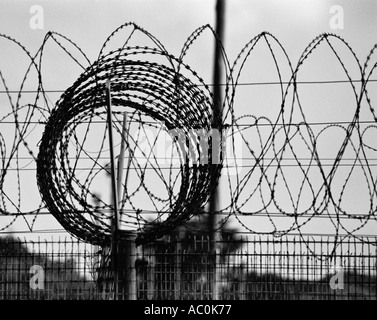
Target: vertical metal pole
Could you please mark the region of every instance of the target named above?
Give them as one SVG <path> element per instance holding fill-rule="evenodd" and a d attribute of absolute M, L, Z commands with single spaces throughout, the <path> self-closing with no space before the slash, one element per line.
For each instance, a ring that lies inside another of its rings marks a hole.
<path fill-rule="evenodd" d="M 108 79 L 106 82 L 106 91 L 107 113 L 107 121 L 109 136 L 110 157 L 111 171 L 111 177 L 112 197 L 113 207 L 112 232 L 112 259 L 114 275 L 114 291 L 115 295 L 113 299 L 118 300 L 118 268 L 117 264 L 118 256 L 118 232 L 119 228 L 118 221 L 119 223 L 118 212 L 118 203 L 117 186 L 115 172 L 115 167 L 114 146 L 113 142 L 112 119 L 112 113 L 111 90 L 111 84 Z"/>
<path fill-rule="evenodd" d="M 224 38 L 224 26 L 225 0 L 217 0 L 216 7 L 216 24 L 215 29 L 218 39 L 215 43 L 214 68 L 213 83 L 214 84 L 213 91 L 214 100 L 213 115 L 213 121 L 212 125 L 213 129 L 218 130 L 222 133 L 222 97 L 220 84 L 222 80 L 222 59 L 221 46 L 218 40 L 223 42 Z M 213 192 L 209 201 L 208 229 L 209 229 L 211 252 L 215 254 L 214 268 L 213 299 L 219 300 L 219 263 L 219 257 L 220 249 L 218 245 L 219 243 L 219 235 L 216 231 L 216 214 L 219 208 L 219 191 L 217 187 Z M 220 143 L 217 140 L 216 143 Z"/>
<path fill-rule="evenodd" d="M 118 291 L 121 291 L 122 297 L 128 300 L 137 300 L 136 275 L 136 269 L 135 265 L 136 259 L 136 254 L 135 241 L 136 235 L 131 231 L 122 230 L 120 227 L 120 219 L 121 215 L 119 211 L 118 220 L 118 232 L 122 234 L 122 240 L 118 242 L 118 253 L 119 257 L 118 264 L 118 269 L 117 271 L 119 284 L 118 285 Z M 124 187 L 126 190 L 128 180 L 130 163 L 131 161 L 131 152 L 129 155 L 127 169 L 125 178 L 123 181 L 124 161 L 126 145 L 126 140 L 129 135 L 129 127 L 127 123 L 127 112 L 124 112 L 123 116 L 122 133 L 120 152 L 118 159 L 117 182 L 117 190 L 119 205 L 120 207 L 123 194 L 122 190 L 124 181 Z"/>
<path fill-rule="evenodd" d="M 124 112 L 123 116 L 122 131 L 121 144 L 120 149 L 120 153 L 118 159 L 117 181 L 117 193 L 119 204 L 121 204 L 122 199 L 122 180 L 123 176 L 124 158 L 125 149 L 126 133 L 128 136 L 127 119 L 127 112 Z"/>
<path fill-rule="evenodd" d="M 127 299 L 129 296 L 129 284 L 128 277 L 129 273 L 128 266 L 129 259 L 127 247 L 129 245 L 131 249 L 132 243 L 127 242 L 129 241 L 122 236 L 122 240 L 118 242 L 117 252 L 118 256 L 117 265 L 117 270 L 115 270 L 118 276 L 118 294 L 120 295 L 121 299 L 125 299 L 125 294 L 127 294 Z M 124 163 L 125 145 L 126 137 L 128 137 L 127 126 L 127 112 L 123 112 L 123 118 L 122 129 L 120 151 L 118 159 L 117 168 L 117 195 L 118 205 L 120 209 L 122 207 L 122 203 L 123 171 Z M 119 210 L 118 215 L 118 229 L 119 233 L 122 232 L 120 224 L 121 224 L 121 213 Z"/>

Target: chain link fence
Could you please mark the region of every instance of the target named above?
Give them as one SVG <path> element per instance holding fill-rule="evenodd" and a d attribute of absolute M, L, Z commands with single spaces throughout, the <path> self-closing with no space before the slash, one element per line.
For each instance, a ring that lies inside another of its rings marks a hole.
<path fill-rule="evenodd" d="M 229 300 L 334 299 L 377 299 L 377 255 L 376 250 L 377 238 L 346 238 L 336 243 L 333 237 L 301 237 L 287 236 L 279 238 L 267 237 L 241 237 L 217 241 L 212 252 L 208 236 L 193 236 L 181 239 L 174 236 L 168 236 L 150 245 L 135 246 L 133 242 L 119 244 L 119 257 L 116 268 L 111 258 L 111 249 L 94 246 L 72 238 L 46 241 L 28 241 L 17 238 L 0 238 L 0 299 L 6 300 L 43 299 L 58 299 L 62 300 L 83 299 L 87 300 L 120 299 L 159 299 L 168 300 L 225 299 Z"/>

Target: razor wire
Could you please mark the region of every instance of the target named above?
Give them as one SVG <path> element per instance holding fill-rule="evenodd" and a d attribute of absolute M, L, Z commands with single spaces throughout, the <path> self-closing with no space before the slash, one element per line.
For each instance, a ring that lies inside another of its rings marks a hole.
<path fill-rule="evenodd" d="M 262 32 L 247 43 L 232 64 L 221 45 L 225 79 L 223 85 L 222 121 L 220 127 L 213 128 L 211 84 L 207 83 L 184 60 L 196 41 L 207 32 L 219 43 L 216 34 L 209 25 L 198 28 L 188 37 L 179 56 L 174 56 L 150 33 L 133 23 L 126 23 L 114 31 L 103 44 L 96 61 L 91 62 L 80 47 L 63 35 L 53 32 L 47 34 L 39 50 L 33 55 L 17 41 L 2 34 L 0 40 L 20 51 L 27 63 L 17 91 L 8 87 L 6 74 L 0 69 L 4 102 L 10 107 L 1 113 L 0 147 L 1 163 L 1 192 L 0 213 L 8 219 L 1 227 L 3 231 L 19 219 L 24 219 L 32 232 L 38 216 L 44 212 L 51 213 L 67 231 L 79 238 L 95 244 L 109 244 L 111 237 L 113 204 L 110 197 L 108 141 L 106 115 L 105 82 L 111 83 L 116 149 L 125 143 L 124 173 L 120 187 L 121 229 L 137 232 L 139 242 L 152 241 L 195 217 L 202 217 L 211 193 L 219 182 L 223 195 L 217 228 L 232 218 L 248 233 L 280 236 L 294 232 L 300 233 L 318 217 L 327 217 L 327 222 L 333 226 L 334 233 L 354 236 L 368 224 L 376 222 L 376 148 L 372 136 L 377 128 L 372 89 L 376 66 L 376 45 L 372 48 L 364 64 L 360 62 L 350 45 L 336 34 L 323 34 L 315 38 L 304 50 L 296 65 L 292 63 L 282 44 L 269 32 Z M 311 121 L 304 100 L 305 82 L 300 80 L 301 73 L 312 57 L 324 46 L 328 48 L 342 73 L 347 92 L 352 95 L 352 114 L 346 121 L 327 120 Z M 242 90 L 250 90 L 242 79 L 248 72 L 247 65 L 253 61 L 253 54 L 261 45 L 265 47 L 278 80 L 273 83 L 278 87 L 279 98 L 273 115 L 255 114 L 252 106 L 242 107 Z M 80 75 L 55 103 L 50 98 L 43 75 L 46 45 L 53 42 L 82 70 Z M 346 208 L 352 196 L 355 202 L 363 198 L 360 212 Z M 347 52 L 355 68 L 349 68 L 343 57 Z M 248 219 L 264 218 L 262 228 Z M 111 49 L 113 39 L 121 37 L 121 44 Z M 134 43 L 137 36 L 142 34 L 144 43 Z M 122 127 L 122 117 L 127 118 L 127 128 Z M 332 156 L 328 156 L 323 147 L 331 148 Z M 337 136 L 336 145 L 326 142 Z M 25 200 L 32 191 L 34 201 Z M 29 82 L 34 86 L 33 90 L 25 89 Z M 351 227 L 344 221 L 352 221 Z M 284 223 L 277 223 L 283 217 Z"/>

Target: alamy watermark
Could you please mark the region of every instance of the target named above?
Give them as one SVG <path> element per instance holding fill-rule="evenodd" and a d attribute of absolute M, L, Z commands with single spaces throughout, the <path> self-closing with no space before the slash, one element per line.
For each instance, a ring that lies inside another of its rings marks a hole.
<path fill-rule="evenodd" d="M 334 5 L 330 7 L 330 11 L 331 17 L 329 23 L 331 29 L 334 30 L 343 30 L 344 28 L 344 8 L 340 5 Z"/>
<path fill-rule="evenodd" d="M 330 279 L 329 284 L 331 289 L 334 290 L 343 290 L 344 288 L 344 269 L 342 266 L 336 265 L 330 270 L 330 274 L 333 274 Z"/>
<path fill-rule="evenodd" d="M 44 29 L 44 10 L 42 6 L 38 5 L 34 5 L 30 7 L 29 13 L 32 15 L 29 21 L 29 24 L 30 28 L 34 30 L 39 29 L 41 30 Z"/>
<path fill-rule="evenodd" d="M 168 130 L 154 130 L 146 127 L 144 130 L 136 132 L 130 132 L 127 139 L 133 150 L 132 156 L 136 159 L 139 165 L 144 165 L 148 162 L 154 161 L 159 165 L 164 166 L 190 165 L 188 166 L 201 165 L 217 165 L 221 164 L 227 167 L 230 175 L 235 171 L 243 169 L 241 164 L 242 158 L 243 139 L 240 133 L 233 133 L 228 129 L 219 130 L 215 129 L 192 128 L 188 129 L 177 128 Z"/>
<path fill-rule="evenodd" d="M 45 273 L 43 267 L 39 265 L 34 265 L 30 268 L 29 273 L 33 274 L 29 281 L 29 285 L 32 290 L 42 290 L 44 289 L 45 279 Z"/>

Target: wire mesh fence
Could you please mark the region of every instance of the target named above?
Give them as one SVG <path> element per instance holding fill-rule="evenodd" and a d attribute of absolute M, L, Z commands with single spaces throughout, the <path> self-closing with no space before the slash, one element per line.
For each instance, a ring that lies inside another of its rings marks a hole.
<path fill-rule="evenodd" d="M 16 238 L 0 238 L 0 299 L 6 300 L 43 299 L 58 299 L 62 300 L 83 299 L 87 300 L 120 299 L 204 300 L 209 299 L 245 300 L 352 299 L 377 299 L 377 254 L 376 250 L 377 238 L 346 238 L 341 242 L 335 244 L 332 237 L 317 237 L 305 238 L 290 236 L 281 238 L 263 237 L 223 239 L 217 242 L 214 251 L 210 251 L 209 237 L 193 235 L 182 239 L 172 236 L 166 236 L 161 240 L 150 245 L 136 246 L 131 242 L 120 245 L 120 261 L 115 269 L 108 249 L 94 246 L 72 238 L 47 241 L 28 241 Z M 114 279 L 118 279 L 117 286 Z"/>

